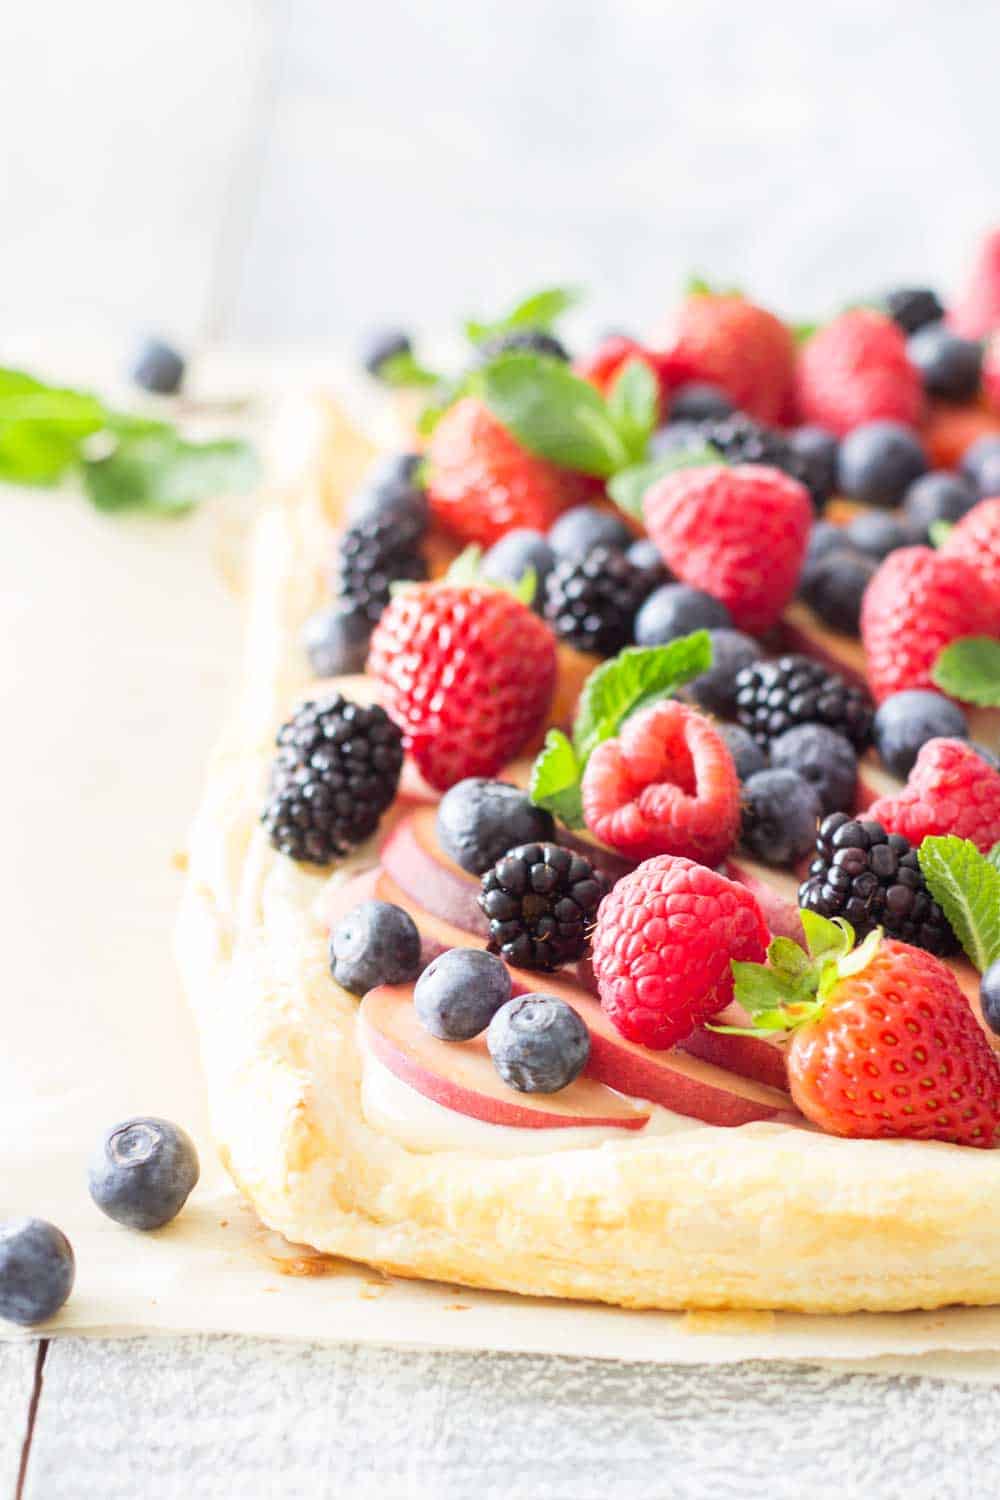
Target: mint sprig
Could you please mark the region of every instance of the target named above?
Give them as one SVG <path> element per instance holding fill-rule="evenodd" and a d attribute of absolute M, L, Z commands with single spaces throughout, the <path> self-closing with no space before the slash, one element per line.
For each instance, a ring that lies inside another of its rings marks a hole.
<path fill-rule="evenodd" d="M 608 492 L 619 508 L 644 524 L 644 502 L 646 493 L 658 480 L 675 471 L 695 467 L 724 465 L 726 460 L 719 452 L 706 444 L 697 444 L 693 447 L 676 450 L 649 461 L 634 464 L 615 475 L 608 483 Z"/>
<path fill-rule="evenodd" d="M 465 325 L 465 334 L 473 344 L 480 344 L 491 338 L 504 333 L 530 329 L 549 332 L 560 316 L 581 300 L 582 292 L 576 287 L 556 286 L 537 291 L 522 299 L 502 317 L 493 321 L 468 320 Z"/>
<path fill-rule="evenodd" d="M 981 973 L 1000 957 L 1000 862 L 997 857 L 1000 844 L 984 856 L 972 842 L 953 835 L 924 837 L 918 851 L 919 864 L 932 896 L 940 906 L 971 962 Z"/>
<path fill-rule="evenodd" d="M 440 384 L 442 378 L 440 374 L 423 365 L 411 351 L 407 350 L 391 355 L 379 363 L 377 379 L 383 384 L 396 389 L 417 389 L 434 387 Z"/>
<path fill-rule="evenodd" d="M 594 386 L 572 373 L 564 362 L 524 351 L 501 355 L 470 376 L 469 387 L 526 449 L 559 466 L 606 478 L 632 461 L 635 453 L 619 429 L 608 404 Z"/>
<path fill-rule="evenodd" d="M 985 636 L 968 636 L 954 641 L 940 652 L 930 673 L 935 685 L 951 697 L 980 706 L 1000 706 L 1000 640 Z"/>
<path fill-rule="evenodd" d="M 571 739 L 559 730 L 550 730 L 543 748 L 533 765 L 529 793 L 534 804 L 544 807 L 569 828 L 583 827 L 581 784 L 588 759 L 599 744 L 616 735 L 628 716 L 670 695 L 677 687 L 708 670 L 713 652 L 708 631 L 699 631 L 660 647 L 626 649 L 591 673 L 581 693 Z"/>

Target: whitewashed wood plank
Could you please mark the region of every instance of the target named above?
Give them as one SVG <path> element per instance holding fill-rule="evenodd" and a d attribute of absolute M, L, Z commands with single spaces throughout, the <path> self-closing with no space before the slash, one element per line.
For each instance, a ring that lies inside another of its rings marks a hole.
<path fill-rule="evenodd" d="M 618 1500 L 742 1500 L 753 1493 L 774 1500 L 809 1500 L 832 1493 L 869 1500 L 895 1500 L 932 1479 L 936 1500 L 997 1492 L 1000 1391 L 992 1387 L 759 1364 L 725 1368 L 637 1366 L 536 1357 L 428 1354 L 373 1348 L 314 1348 L 227 1338 L 192 1338 L 121 1343 L 62 1340 L 51 1344 L 24 1500 L 77 1500 L 88 1493 L 104 1500 L 276 1500 L 342 1500 L 349 1496 L 420 1500 Z"/>
<path fill-rule="evenodd" d="M 17 1343 L 0 1343 L 0 1496 L 15 1497 L 24 1441 L 28 1426 L 37 1357 L 38 1344 L 32 1342 Z"/>

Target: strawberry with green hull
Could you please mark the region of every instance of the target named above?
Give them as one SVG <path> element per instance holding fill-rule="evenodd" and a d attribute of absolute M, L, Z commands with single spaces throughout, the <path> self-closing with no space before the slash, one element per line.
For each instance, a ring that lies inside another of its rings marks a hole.
<path fill-rule="evenodd" d="M 699 285 L 685 300 L 678 312 L 666 352 L 677 367 L 688 370 L 685 380 L 711 383 L 727 393 L 735 407 L 761 422 L 772 423 L 787 420 L 791 410 L 794 384 L 795 351 L 792 333 L 778 317 L 735 293 L 716 293 Z"/>

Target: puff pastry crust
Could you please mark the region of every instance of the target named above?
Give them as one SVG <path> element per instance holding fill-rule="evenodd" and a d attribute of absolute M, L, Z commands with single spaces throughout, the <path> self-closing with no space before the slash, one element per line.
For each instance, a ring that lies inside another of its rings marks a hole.
<path fill-rule="evenodd" d="M 399 1274 L 540 1295 L 599 1300 L 631 1307 L 791 1309 L 814 1312 L 909 1309 L 1000 1301 L 1000 1156 L 941 1144 L 845 1141 L 778 1125 L 713 1128 L 520 1158 L 409 1151 L 365 1122 L 361 1108 L 361 1061 L 355 1037 L 356 1001 L 331 980 L 316 902 L 325 878 L 273 853 L 257 821 L 276 728 L 310 688 L 298 640 L 302 622 L 324 597 L 321 560 L 329 556 L 339 484 L 350 484 L 369 455 L 363 443 L 332 410 L 313 474 L 273 504 L 257 524 L 250 582 L 246 663 L 237 708 L 213 757 L 190 846 L 189 878 L 177 936 L 184 981 L 197 1018 L 217 1140 L 230 1173 L 266 1224 L 295 1241 Z"/>

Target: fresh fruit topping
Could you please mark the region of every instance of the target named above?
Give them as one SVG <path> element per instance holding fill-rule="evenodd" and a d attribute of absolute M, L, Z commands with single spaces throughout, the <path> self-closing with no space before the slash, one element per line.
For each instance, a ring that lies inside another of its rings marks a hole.
<path fill-rule="evenodd" d="M 720 861 L 736 843 L 740 813 L 739 781 L 727 746 L 712 724 L 693 708 L 669 699 L 628 718 L 618 738 L 606 740 L 594 749 L 583 776 L 582 798 L 585 821 L 594 836 L 634 860 L 665 854 L 680 855 L 712 866 Z"/>
<path fill-rule="evenodd" d="M 980 1007 L 985 1023 L 995 1035 L 1000 1035 L 1000 960 L 996 960 L 983 974 L 980 987 Z"/>
<path fill-rule="evenodd" d="M 945 647 L 935 662 L 932 672 L 933 681 L 941 690 L 964 701 L 986 707 L 1000 706 L 1000 638 L 971 636 L 962 638 Z"/>
<path fill-rule="evenodd" d="M 75 1278 L 75 1259 L 71 1244 L 64 1234 L 50 1222 L 36 1218 L 21 1218 L 0 1223 L 0 1319 L 30 1327 L 44 1322 L 55 1315 L 68 1300 Z"/>
<path fill-rule="evenodd" d="M 751 664 L 738 674 L 736 699 L 738 720 L 763 746 L 798 724 L 823 724 L 847 737 L 857 749 L 864 749 L 870 741 L 873 711 L 870 701 L 864 691 L 809 657 L 793 654 Z"/>
<path fill-rule="evenodd" d="M 945 557 L 961 559 L 976 571 L 992 596 L 996 607 L 997 632 L 1000 632 L 1000 492 L 996 498 L 982 500 L 971 508 L 948 535 L 941 550 Z M 970 629 L 969 634 L 981 633 Z"/>
<path fill-rule="evenodd" d="M 367 656 L 371 631 L 371 623 L 366 613 L 357 613 L 339 603 L 317 612 L 308 619 L 303 629 L 302 639 L 310 668 L 315 676 L 322 678 L 362 673 Z"/>
<path fill-rule="evenodd" d="M 596 547 L 602 546 L 620 550 L 626 549 L 632 541 L 632 535 L 618 515 L 593 505 L 579 505 L 563 513 L 548 532 L 548 543 L 558 560 L 582 560 Z"/>
<path fill-rule="evenodd" d="M 650 859 L 617 883 L 601 905 L 594 933 L 592 960 L 602 1007 L 623 1036 L 646 1047 L 661 1050 L 675 1046 L 704 1021 L 729 1005 L 733 992 L 732 959 L 763 960 L 768 940 L 767 928 L 756 900 L 745 887 L 688 859 L 667 855 Z"/>
<path fill-rule="evenodd" d="M 527 994 L 510 1000 L 498 1010 L 490 1022 L 486 1037 L 487 1047 L 498 1073 L 507 1085 L 524 1093 L 554 1093 L 573 1083 L 586 1065 L 590 1050 L 590 1034 L 579 1013 L 563 1000 L 544 994 Z"/>
<path fill-rule="evenodd" d="M 613 546 L 597 545 L 581 558 L 567 558 L 557 563 L 546 581 L 544 614 L 557 638 L 581 651 L 612 657 L 631 640 L 637 611 L 650 590 L 648 575 L 629 562 L 624 552 Z"/>
<path fill-rule="evenodd" d="M 389 601 L 393 585 L 403 581 L 422 581 L 427 575 L 427 567 L 418 545 L 422 533 L 408 519 L 391 514 L 359 521 L 346 528 L 339 538 L 335 574 L 335 589 L 341 604 L 352 612 L 367 619 L 372 627 L 377 622 Z"/>
<path fill-rule="evenodd" d="M 906 522 L 899 514 L 890 514 L 874 511 L 867 511 L 854 516 L 843 529 L 846 543 L 860 553 L 876 562 L 880 562 L 892 552 L 913 544 L 915 539 Z"/>
<path fill-rule="evenodd" d="M 931 895 L 915 851 L 907 839 L 896 833 L 889 833 L 873 818 L 856 819 L 839 810 L 826 818 L 820 827 L 816 843 L 816 854 L 798 894 L 800 906 L 827 918 L 844 917 L 860 938 L 880 927 L 891 936 L 945 957 L 956 951 L 955 939 L 942 910 Z"/>
<path fill-rule="evenodd" d="M 510 848 L 483 877 L 479 905 L 489 921 L 489 948 L 508 962 L 524 968 L 550 970 L 582 957 L 598 906 L 610 887 L 607 879 L 583 856 L 553 843 L 530 843 Z"/>
<path fill-rule="evenodd" d="M 405 452 L 387 455 L 373 465 L 363 484 L 348 500 L 345 512 L 348 525 L 353 526 L 363 522 L 393 518 L 405 526 L 414 541 L 423 536 L 429 523 L 430 514 L 427 496 L 421 480 L 423 457 L 418 453 Z"/>
<path fill-rule="evenodd" d="M 565 362 L 569 360 L 569 354 L 565 346 L 556 336 L 543 330 L 523 328 L 498 333 L 484 340 L 479 346 L 479 354 L 483 361 L 487 362 L 505 353 L 518 352 L 527 352 Z"/>
<path fill-rule="evenodd" d="M 756 858 L 770 865 L 789 866 L 795 863 L 812 847 L 821 810 L 820 797 L 816 787 L 795 771 L 783 768 L 762 770 L 749 777 L 742 786 L 742 811 L 741 842 Z"/>
<path fill-rule="evenodd" d="M 498 540 L 483 556 L 481 569 L 484 580 L 496 583 L 519 585 L 528 573 L 534 578 L 534 594 L 530 602 L 537 613 L 541 613 L 544 605 L 545 583 L 555 563 L 555 556 L 546 538 L 539 532 L 524 528 L 514 528 Z"/>
<path fill-rule="evenodd" d="M 1000 230 L 992 230 L 981 243 L 967 284 L 962 295 L 953 302 L 948 314 L 948 324 L 955 332 L 968 339 L 981 339 L 1000 325 Z"/>
<path fill-rule="evenodd" d="M 931 528 L 941 521 L 950 525 L 962 519 L 975 503 L 976 496 L 969 482 L 960 475 L 941 471 L 936 471 L 921 476 L 907 490 L 904 502 L 905 519 L 913 542 L 927 543 L 931 538 Z"/>
<path fill-rule="evenodd" d="M 666 567 L 654 542 L 647 537 L 642 537 L 630 543 L 626 550 L 626 556 L 632 565 L 641 570 L 647 577 L 651 591 L 662 583 L 670 581 L 671 575 Z"/>
<path fill-rule="evenodd" d="M 926 836 L 951 834 L 971 840 L 983 853 L 989 851 L 1000 838 L 1000 775 L 966 741 L 955 739 L 935 739 L 927 742 L 920 750 L 905 786 L 899 794 L 882 797 L 870 806 L 869 815 L 891 831 L 900 833 L 917 847 Z"/>
<path fill-rule="evenodd" d="M 663 584 L 648 595 L 636 615 L 634 633 L 637 644 L 648 647 L 662 645 L 701 629 L 723 628 L 732 625 L 729 611 L 723 603 L 703 590 L 684 583 L 671 582 Z"/>
<path fill-rule="evenodd" d="M 637 361 L 646 366 L 655 382 L 658 395 L 656 413 L 660 416 L 666 392 L 660 357 L 627 335 L 611 334 L 593 351 L 575 362 L 575 373 L 602 395 L 607 396 L 628 364 Z"/>
<path fill-rule="evenodd" d="M 372 639 L 367 671 L 381 683 L 384 707 L 402 732 L 404 745 L 428 783 L 442 791 L 468 776 L 492 776 L 510 761 L 543 724 L 556 682 L 556 654 L 554 636 L 532 610 L 509 592 L 480 583 L 461 583 L 465 563 L 453 578 L 397 593 L 383 614 Z"/>
<path fill-rule="evenodd" d="M 682 421 L 693 422 L 716 421 L 731 415 L 734 410 L 733 402 L 720 385 L 702 381 L 690 381 L 681 385 L 673 395 L 670 406 L 669 418 L 671 423 Z"/>
<path fill-rule="evenodd" d="M 820 426 L 803 425 L 787 433 L 787 442 L 798 464 L 793 476 L 800 478 L 812 494 L 817 511 L 821 511 L 826 501 L 836 490 L 839 453 L 838 439 L 833 433 Z"/>
<path fill-rule="evenodd" d="M 531 293 L 518 301 L 507 313 L 495 320 L 466 320 L 463 330 L 469 341 L 480 348 L 493 339 L 513 334 L 526 333 L 532 336 L 551 333 L 558 320 L 582 299 L 582 291 L 576 287 L 552 286 Z"/>
<path fill-rule="evenodd" d="M 864 596 L 861 614 L 861 634 L 866 653 L 869 684 L 876 703 L 903 689 L 933 688 L 932 669 L 943 648 L 963 636 L 993 634 L 1000 618 L 996 600 L 971 563 L 959 556 L 946 555 L 925 547 L 908 547 L 893 552 L 879 567 Z"/>
<path fill-rule="evenodd" d="M 994 413 L 1000 414 L 1000 331 L 991 337 L 984 349 L 981 374 L 983 397 Z"/>
<path fill-rule="evenodd" d="M 172 395 L 178 392 L 182 384 L 185 372 L 185 360 L 179 352 L 167 343 L 157 338 L 148 338 L 143 342 L 134 359 L 130 373 L 132 381 L 142 388 L 155 394 Z"/>
<path fill-rule="evenodd" d="M 826 475 L 811 457 L 803 454 L 789 436 L 755 421 L 743 412 L 737 412 L 723 419 L 701 423 L 690 436 L 689 445 L 697 448 L 705 446 L 721 455 L 729 465 L 759 464 L 780 470 L 804 484 L 810 492 L 816 512 L 822 511 L 833 485 L 826 482 Z"/>
<path fill-rule="evenodd" d="M 960 707 L 937 692 L 917 689 L 896 693 L 883 700 L 876 713 L 873 726 L 874 744 L 883 763 L 892 774 L 904 780 L 909 774 L 923 745 L 935 738 L 963 739 L 969 737 L 966 719 Z"/>
<path fill-rule="evenodd" d="M 926 325 L 938 322 L 944 315 L 944 309 L 936 293 L 930 289 L 905 287 L 892 290 L 886 294 L 883 300 L 884 312 L 907 334 L 913 334 Z"/>
<path fill-rule="evenodd" d="M 859 634 L 862 603 L 865 592 L 878 567 L 875 558 L 849 547 L 838 547 L 824 553 L 814 562 L 807 561 L 802 572 L 799 589 L 800 596 L 823 623 L 836 632 L 854 637 Z"/>
<path fill-rule="evenodd" d="M 737 724 L 721 723 L 715 727 L 731 753 L 739 781 L 743 783 L 756 773 L 766 768 L 768 761 L 766 753 L 753 737 L 743 728 Z"/>
<path fill-rule="evenodd" d="M 410 336 L 404 331 L 396 329 L 381 329 L 369 335 L 361 349 L 361 365 L 373 378 L 390 387 L 398 388 L 435 386 L 438 382 L 438 376 L 420 364 L 415 354 Z"/>
<path fill-rule="evenodd" d="M 275 848 L 294 859 L 325 865 L 367 839 L 376 829 L 382 815 L 396 795 L 403 758 L 401 734 L 380 706 L 362 707 L 336 693 L 318 702 L 305 702 L 282 727 L 277 737 L 277 754 L 272 766 L 271 791 L 261 819 Z"/>
<path fill-rule="evenodd" d="M 737 678 L 742 669 L 761 659 L 762 651 L 757 642 L 741 632 L 726 627 L 708 630 L 712 653 L 712 664 L 708 671 L 691 681 L 684 690 L 684 697 L 718 717 L 730 718 L 736 716 Z"/>
<path fill-rule="evenodd" d="M 463 398 L 445 412 L 432 433 L 427 455 L 428 493 L 433 516 L 441 526 L 463 541 L 490 546 L 515 526 L 545 533 L 563 510 L 584 498 L 586 481 L 527 450 L 481 401 L 472 396 Z"/>
<path fill-rule="evenodd" d="M 919 375 L 908 360 L 905 336 L 892 320 L 872 309 L 858 308 L 845 312 L 810 337 L 801 350 L 797 375 L 797 396 L 800 413 L 807 423 L 819 425 L 842 437 L 860 424 L 882 419 L 916 426 L 921 416 L 923 397 Z"/>
<path fill-rule="evenodd" d="M 525 791 L 503 782 L 481 778 L 468 778 L 457 783 L 445 792 L 438 805 L 436 817 L 436 834 L 445 854 L 470 873 L 482 875 L 515 845 L 543 843 L 554 838 L 554 823 L 550 813 L 534 805 Z"/>
<path fill-rule="evenodd" d="M 893 420 L 874 420 L 854 427 L 840 443 L 838 466 L 838 487 L 846 496 L 871 505 L 894 507 L 900 503 L 909 485 L 927 471 L 927 458 L 920 441 L 908 426 Z"/>
<path fill-rule="evenodd" d="M 532 769 L 530 793 L 533 803 L 546 808 L 569 827 L 583 827 L 581 783 L 590 755 L 599 744 L 614 737 L 631 713 L 675 692 L 680 686 L 709 669 L 711 662 L 711 646 L 707 632 L 697 632 L 663 647 L 629 648 L 591 672 L 585 682 L 578 701 L 571 740 L 559 730 L 551 729 Z"/>
<path fill-rule="evenodd" d="M 954 933 L 972 963 L 985 976 L 1000 959 L 1000 847 L 995 846 L 985 855 L 969 840 L 950 835 L 925 837 L 919 851 L 920 867 L 929 889 L 943 910 Z"/>
<path fill-rule="evenodd" d="M 960 466 L 961 472 L 972 484 L 979 499 L 1000 496 L 1000 434 L 992 433 L 977 438 L 963 453 Z"/>
<path fill-rule="evenodd" d="M 198 1153 L 189 1135 L 177 1125 L 158 1117 L 135 1117 L 110 1127 L 103 1135 L 89 1166 L 88 1187 L 93 1201 L 110 1219 L 131 1229 L 150 1232 L 171 1222 L 180 1212 L 200 1177 Z"/>
<path fill-rule="evenodd" d="M 504 961 L 482 949 L 453 948 L 438 956 L 420 975 L 414 987 L 413 1002 L 421 1022 L 434 1036 L 451 1041 L 466 1041 L 484 1031 L 496 1013 L 511 997 L 511 978 Z"/>
<path fill-rule="evenodd" d="M 417 978 L 421 965 L 421 941 L 419 932 L 410 914 L 392 903 L 378 900 L 368 900 L 361 903 L 340 919 L 331 933 L 329 948 L 330 969 L 334 980 L 345 989 L 359 996 L 380 985 L 403 983 Z"/>
<path fill-rule="evenodd" d="M 677 470 L 658 480 L 645 494 L 644 505 L 648 531 L 675 576 L 725 603 L 737 628 L 758 635 L 775 623 L 794 593 L 805 552 L 813 514 L 809 494 L 802 485 L 777 470 L 760 464 L 739 467 L 707 466 Z"/>
<path fill-rule="evenodd" d="M 907 350 L 911 363 L 919 370 L 927 394 L 946 400 L 961 402 L 969 400 L 978 392 L 982 373 L 983 353 L 980 342 L 960 337 L 942 322 L 925 326 L 908 339 Z"/>
<path fill-rule="evenodd" d="M 770 757 L 773 768 L 793 771 L 815 788 L 823 814 L 853 810 L 856 801 L 858 760 L 854 747 L 844 735 L 822 724 L 806 723 L 788 730 L 770 742 Z"/>
<path fill-rule="evenodd" d="M 840 919 L 833 923 L 807 910 L 802 915 L 810 956 L 788 939 L 775 939 L 768 951 L 769 965 L 736 964 L 736 996 L 754 1020 L 758 1032 L 792 1031 L 786 1057 L 792 1097 L 805 1116 L 826 1132 L 843 1137 L 932 1139 L 979 1147 L 992 1147 L 1000 1124 L 1000 1066 L 951 971 L 940 960 L 924 950 L 871 933 L 857 950 L 851 925 Z"/>
<path fill-rule="evenodd" d="M 699 289 L 685 299 L 675 321 L 667 353 L 696 380 L 722 387 L 737 409 L 760 421 L 770 423 L 782 420 L 789 406 L 794 378 L 794 343 L 789 329 L 776 316 L 738 295 L 716 293 Z"/>

